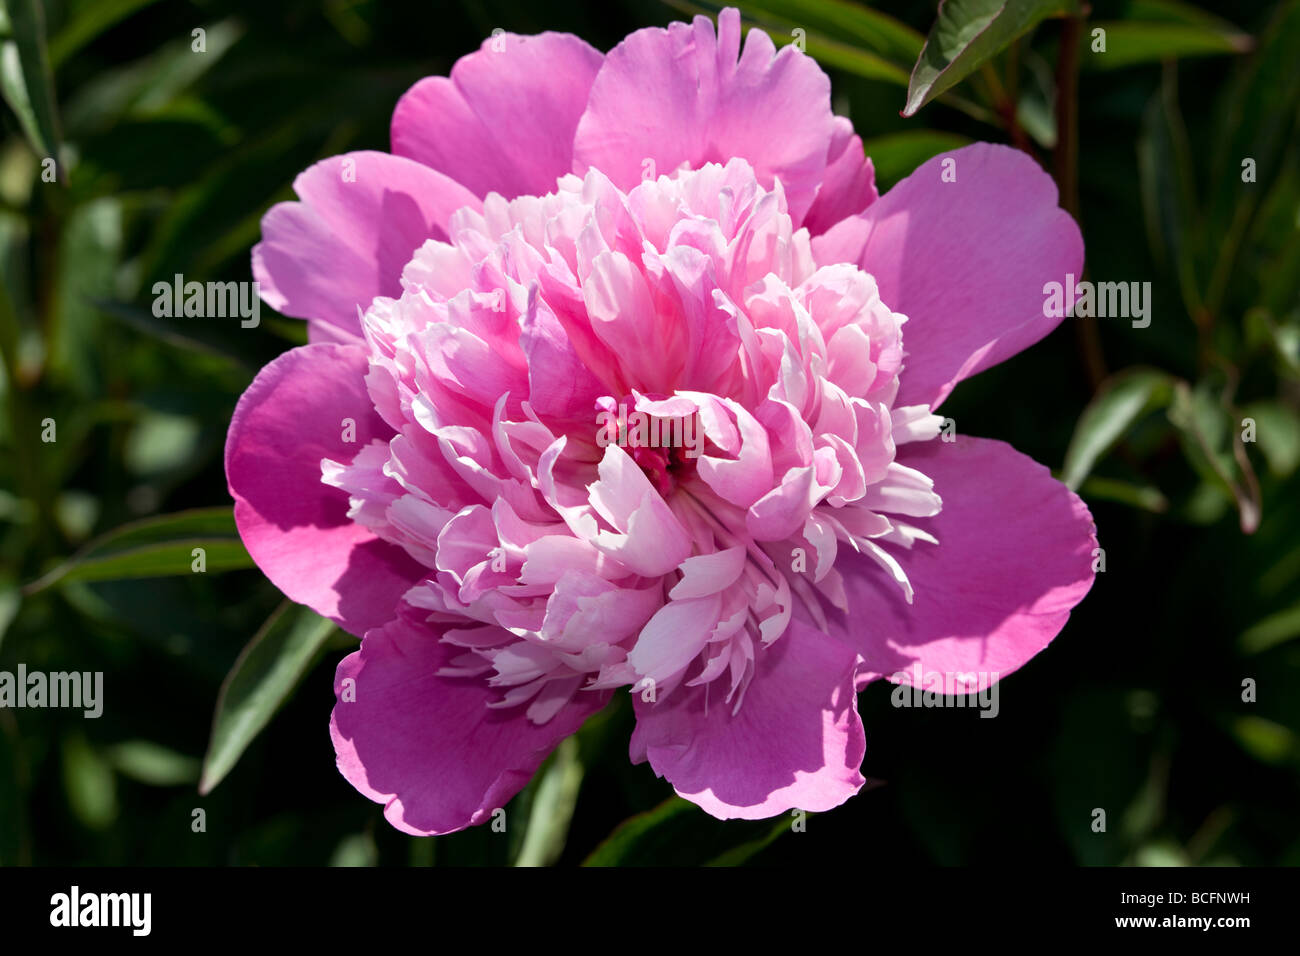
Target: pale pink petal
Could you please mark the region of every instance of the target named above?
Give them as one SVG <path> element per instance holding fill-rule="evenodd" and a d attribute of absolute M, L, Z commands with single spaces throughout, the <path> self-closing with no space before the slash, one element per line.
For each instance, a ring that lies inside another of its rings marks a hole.
<path fill-rule="evenodd" d="M 681 687 L 655 704 L 636 697 L 637 726 L 632 743 L 633 758 L 643 754 L 657 774 L 670 781 L 677 793 L 719 818 L 761 819 L 797 808 L 812 812 L 830 810 L 857 792 L 865 781 L 858 771 L 865 752 L 865 736 L 856 708 L 854 654 L 842 644 L 796 619 L 782 637 L 755 657 L 756 672 L 736 715 L 716 685 Z"/>
<path fill-rule="evenodd" d="M 521 707 L 489 708 L 501 694 L 480 677 L 442 677 L 437 672 L 463 653 L 463 648 L 439 642 L 439 632 L 407 612 L 385 626 L 367 632 L 360 649 L 340 662 L 335 679 L 336 704 L 329 725 L 340 771 L 365 797 L 385 805 L 385 817 L 396 828 L 413 835 L 446 834 L 487 820 L 524 786 L 551 749 L 610 699 L 607 693 L 579 692 L 544 724 L 532 722 Z"/>
<path fill-rule="evenodd" d="M 844 578 L 850 611 L 833 630 L 864 657 L 864 670 L 887 677 L 911 669 L 917 661 L 926 672 L 980 674 L 980 687 L 1019 668 L 1053 639 L 1094 582 L 1095 525 L 1084 503 L 1041 465 L 1002 442 L 959 436 L 955 442 L 932 441 L 900 447 L 900 459 L 931 477 L 944 504 L 940 515 L 917 522 L 940 543 L 917 542 L 910 550 L 893 549 L 914 590 L 914 603 L 908 606 L 897 588 L 874 562 L 843 549 L 836 566 Z"/>
<path fill-rule="evenodd" d="M 498 35 L 484 41 L 479 51 L 458 59 L 449 78 L 437 76 L 421 80 L 400 99 L 391 122 L 392 152 L 420 162 L 451 177 L 481 198 L 494 191 L 510 199 L 520 195 L 545 195 L 555 190 L 556 180 L 572 171 L 574 132 L 587 103 L 590 87 L 603 60 L 599 52 L 573 35 L 547 32 L 536 36 Z"/>
<path fill-rule="evenodd" d="M 298 176 L 293 186 L 301 201 L 274 205 L 262 219 L 262 240 L 252 251 L 252 270 L 264 301 L 285 315 L 314 321 L 313 342 L 357 340 L 360 336 L 358 308 L 364 311 L 376 297 L 401 295 L 401 273 L 417 248 L 430 238 L 447 239 L 445 228 L 452 213 L 465 205 L 479 205 L 476 197 L 451 179 L 414 161 L 379 152 L 361 151 L 321 160 Z"/>
<path fill-rule="evenodd" d="M 812 242 L 818 265 L 851 261 L 875 277 L 883 303 L 909 318 L 902 335 L 906 355 L 897 405 L 940 404 L 956 383 L 1006 359 L 1046 336 L 1062 319 L 1045 315 L 1045 283 L 1066 281 L 1066 274 L 1082 275 L 1083 241 L 1076 222 L 1057 205 L 1058 192 L 1051 178 L 1025 153 L 1009 147 L 980 143 L 935 156 L 856 217 L 843 221 Z M 945 161 L 951 160 L 955 181 L 944 182 Z"/>
<path fill-rule="evenodd" d="M 225 450 L 225 467 L 239 532 L 249 553 L 274 584 L 290 599 L 305 604 L 358 636 L 394 618 L 401 595 L 427 572 L 400 548 L 380 540 L 369 530 L 348 518 L 348 494 L 321 482 L 321 460 L 349 463 L 371 440 L 388 438 L 393 433 L 374 411 L 363 384 L 368 362 L 361 347 L 320 344 L 291 349 L 264 368 L 242 396 L 234 412 Z M 346 441 L 349 420 L 355 424 L 355 442 Z"/>

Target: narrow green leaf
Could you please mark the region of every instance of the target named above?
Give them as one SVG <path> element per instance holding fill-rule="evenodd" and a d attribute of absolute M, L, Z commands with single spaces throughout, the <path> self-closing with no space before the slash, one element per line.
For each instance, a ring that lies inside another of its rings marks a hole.
<path fill-rule="evenodd" d="M 1253 625 L 1239 636 L 1238 644 L 1243 652 L 1249 654 L 1258 654 L 1284 643 L 1300 635 L 1300 606 L 1296 606 L 1269 616 Z"/>
<path fill-rule="evenodd" d="M 1252 534 L 1259 526 L 1262 505 L 1259 486 L 1250 463 L 1235 432 L 1238 424 L 1218 393 L 1206 382 L 1201 382 L 1194 388 L 1179 380 L 1175 386 L 1173 399 L 1168 411 L 1168 417 L 1178 430 L 1180 440 L 1186 459 L 1209 485 L 1228 492 L 1237 507 L 1243 533 Z"/>
<path fill-rule="evenodd" d="M 1154 486 L 1133 484 L 1128 482 L 1093 476 L 1083 482 L 1079 490 L 1080 495 L 1086 499 L 1110 501 L 1155 513 L 1165 513 L 1168 509 L 1169 503 L 1165 496 Z"/>
<path fill-rule="evenodd" d="M 110 28 L 133 13 L 158 0 L 94 0 L 94 2 L 80 5 L 75 16 L 65 25 L 51 41 L 49 49 L 50 60 L 56 68 L 70 56 Z"/>
<path fill-rule="evenodd" d="M 583 867 L 598 867 L 626 865 L 637 861 L 662 840 L 665 832 L 674 827 L 679 827 L 683 821 L 699 811 L 694 805 L 678 797 L 671 797 L 653 809 L 629 818 L 619 825 L 583 862 Z"/>
<path fill-rule="evenodd" d="M 369 833 L 356 833 L 343 838 L 333 852 L 328 865 L 332 867 L 375 867 L 378 862 L 378 851 L 373 838 Z"/>
<path fill-rule="evenodd" d="M 1243 417 L 1254 422 L 1256 442 L 1271 471 L 1279 477 L 1288 478 L 1300 465 L 1300 417 L 1295 410 L 1279 401 L 1262 401 L 1249 404 L 1242 409 Z"/>
<path fill-rule="evenodd" d="M 0 710 L 0 866 L 30 865 L 30 852 L 25 832 L 27 822 L 26 777 L 23 755 L 16 722 L 11 710 Z"/>
<path fill-rule="evenodd" d="M 577 739 L 570 737 L 562 741 L 543 772 L 533 797 L 523 844 L 515 863 L 519 867 L 551 866 L 558 861 L 564 850 L 583 776 Z"/>
<path fill-rule="evenodd" d="M 223 506 L 189 511 L 147 519 L 120 527 L 88 543 L 81 551 L 25 588 L 25 594 L 34 594 L 56 583 L 168 576 L 193 573 L 193 548 L 204 548 L 206 572 L 241 569 L 255 566 L 240 541 L 231 508 Z"/>
<path fill-rule="evenodd" d="M 1260 204 L 1287 165 L 1286 152 L 1300 120 L 1300 34 L 1300 0 L 1287 0 L 1279 5 L 1270 22 L 1262 29 L 1257 50 L 1243 62 L 1218 104 L 1211 140 L 1216 146 L 1206 198 L 1208 209 L 1206 236 L 1217 257 L 1206 297 L 1209 313 L 1217 312 L 1231 277 L 1238 273 L 1236 263 L 1243 239 Z"/>
<path fill-rule="evenodd" d="M 1081 42 L 1085 45 L 1080 66 L 1090 70 L 1112 70 L 1140 64 L 1180 58 L 1245 53 L 1252 47 L 1251 37 L 1236 30 L 1229 31 L 1200 25 L 1127 20 L 1090 22 Z M 1093 51 L 1091 32 L 1096 29 L 1105 29 L 1105 52 Z"/>
<path fill-rule="evenodd" d="M 60 136 L 52 73 L 46 49 L 44 15 L 40 0 L 4 0 L 9 23 L 9 36 L 0 42 L 0 91 L 17 116 L 26 136 L 39 156 L 58 159 Z"/>
<path fill-rule="evenodd" d="M 199 788 L 201 794 L 208 794 L 233 768 L 248 746 L 267 725 L 311 667 L 335 629 L 335 624 L 304 607 L 285 602 L 267 621 L 240 654 L 223 684 L 218 696 L 208 750 L 203 762 L 203 771 Z"/>
<path fill-rule="evenodd" d="M 582 866 L 642 866 L 683 865 L 734 866 L 744 862 L 767 846 L 791 826 L 793 815 L 761 821 L 717 821 L 689 801 L 674 796 L 653 809 L 625 820 L 593 852 L 584 862 Z"/>
<path fill-rule="evenodd" d="M 1196 214 L 1194 181 L 1190 147 L 1178 102 L 1176 68 L 1169 64 L 1164 70 L 1160 88 L 1151 99 L 1144 113 L 1137 143 L 1140 191 L 1149 244 L 1157 261 L 1163 264 L 1178 277 L 1180 290 L 1189 314 L 1196 315 L 1201 309 L 1202 299 L 1196 267 L 1197 251 L 1193 243 L 1192 224 Z"/>
<path fill-rule="evenodd" d="M 833 37 L 810 29 L 803 24 L 791 24 L 769 14 L 755 18 L 746 18 L 746 26 L 758 26 L 778 45 L 788 45 L 802 39 L 805 52 L 825 65 L 873 80 L 879 80 L 905 86 L 908 80 L 907 61 L 893 61 L 873 50 L 846 41 L 837 33 Z M 717 11 L 709 6 L 682 0 L 664 0 L 668 5 L 687 15 L 715 16 Z M 797 36 L 793 31 L 796 26 L 803 31 L 803 36 Z"/>
<path fill-rule="evenodd" d="M 1097 462 L 1141 416 L 1155 408 L 1169 403 L 1173 396 L 1173 378 L 1166 373 L 1148 369 L 1132 369 L 1117 374 L 1105 383 L 1081 415 L 1066 453 L 1061 479 L 1071 488 L 1077 490 Z"/>
<path fill-rule="evenodd" d="M 1248 715 L 1237 717 L 1230 726 L 1241 747 L 1261 762 L 1275 765 L 1287 763 L 1300 755 L 1300 742 L 1288 727 L 1262 717 Z"/>
<path fill-rule="evenodd" d="M 106 756 L 109 764 L 122 775 L 148 785 L 162 787 L 186 785 L 196 782 L 199 778 L 200 762 L 195 758 L 181 754 L 159 744 L 143 740 L 132 740 L 117 744 L 108 749 Z"/>
<path fill-rule="evenodd" d="M 735 5 L 747 16 L 765 25 L 779 22 L 784 32 L 789 33 L 796 29 L 836 39 L 854 47 L 867 50 L 905 69 L 914 63 L 924 44 L 924 37 L 910 27 L 879 11 L 843 0 L 739 0 Z"/>
<path fill-rule="evenodd" d="M 1013 41 L 1029 32 L 1045 18 L 1077 12 L 1077 0 L 942 0 L 937 19 L 915 64 L 911 77 L 903 116 L 909 116 L 971 74 L 983 63 L 1003 50 Z"/>
<path fill-rule="evenodd" d="M 119 811 L 115 773 L 105 757 L 79 733 L 63 738 L 62 763 L 64 789 L 70 808 L 81 823 L 90 830 L 107 830 L 117 818 Z"/>
<path fill-rule="evenodd" d="M 759 837 L 727 850 L 707 862 L 704 866 L 713 867 L 734 867 L 743 864 L 769 846 L 782 835 L 791 831 L 791 820 L 784 816 L 778 816 L 775 820 L 770 822 L 768 832 Z"/>

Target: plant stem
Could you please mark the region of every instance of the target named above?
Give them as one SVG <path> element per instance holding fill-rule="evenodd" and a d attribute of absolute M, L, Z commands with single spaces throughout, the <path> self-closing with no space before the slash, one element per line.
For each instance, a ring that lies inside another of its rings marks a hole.
<path fill-rule="evenodd" d="M 1080 219 L 1078 180 L 1078 91 L 1079 53 L 1082 28 L 1082 16 L 1070 16 L 1062 21 L 1056 80 L 1057 143 L 1054 158 L 1054 171 L 1063 208 L 1079 223 Z M 1076 318 L 1076 334 L 1087 373 L 1094 391 L 1108 375 L 1096 319 L 1092 317 Z"/>

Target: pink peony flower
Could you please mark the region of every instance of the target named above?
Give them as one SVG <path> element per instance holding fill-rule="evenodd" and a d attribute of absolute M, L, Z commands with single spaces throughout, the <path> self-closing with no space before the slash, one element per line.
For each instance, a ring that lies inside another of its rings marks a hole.
<path fill-rule="evenodd" d="M 338 668 L 331 731 L 341 772 L 408 834 L 447 833 L 485 820 L 523 786 L 552 748 L 619 692 L 633 694 L 637 722 L 630 753 L 714 816 L 751 818 L 835 807 L 861 788 L 864 735 L 854 694 L 869 681 L 922 670 L 964 676 L 973 691 L 1016 669 L 1053 639 L 1093 582 L 1094 526 L 1085 505 L 1042 467 L 1001 442 L 943 435 L 936 409 L 957 383 L 1035 343 L 1061 320 L 1042 314 L 1043 282 L 1082 269 L 1082 239 L 1049 178 L 1020 151 L 978 144 L 932 160 L 880 198 L 858 137 L 830 108 L 828 79 L 811 59 L 753 29 L 741 50 L 740 16 L 729 9 L 718 18 L 635 32 L 605 57 L 572 35 L 497 38 L 401 98 L 392 122 L 393 155 L 365 151 L 316 163 L 294 183 L 300 200 L 272 208 L 252 263 L 267 302 L 310 323 L 310 343 L 264 368 L 237 405 L 225 461 L 243 542 L 277 587 L 363 639 Z"/>

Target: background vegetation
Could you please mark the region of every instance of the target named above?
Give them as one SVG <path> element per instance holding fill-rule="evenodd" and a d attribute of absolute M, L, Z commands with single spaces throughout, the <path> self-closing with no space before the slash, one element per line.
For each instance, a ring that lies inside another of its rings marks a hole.
<path fill-rule="evenodd" d="M 513 0 L 438 4 L 342 0 L 45 0 L 4 0 L 0 32 L 0 277 L 0 669 L 105 671 L 105 715 L 96 721 L 65 710 L 0 710 L 0 864 L 456 864 L 542 862 L 812 864 L 852 854 L 913 864 L 1300 864 L 1300 142 L 1300 3 L 1240 0 L 1192 6 L 1170 0 L 1013 3 L 965 53 L 958 28 L 1000 4 L 952 0 L 925 55 L 935 4 L 897 0 L 866 7 L 837 0 L 762 0 L 738 4 L 783 43 L 798 38 L 832 73 L 835 103 L 867 141 L 882 191 L 932 153 L 975 139 L 1018 143 L 1054 173 L 1085 234 L 1090 279 L 1153 283 L 1152 324 L 1071 318 L 1042 345 L 962 386 L 945 408 L 964 432 L 1009 440 L 1077 485 L 1095 513 L 1107 563 L 1092 592 L 1051 647 L 1001 686 L 1000 717 L 981 721 L 973 711 L 893 709 L 883 683 L 861 694 L 871 790 L 792 834 L 788 820 L 722 824 L 680 800 L 645 766 L 627 765 L 630 707 L 615 708 L 587 726 L 507 809 L 508 826 L 419 841 L 399 834 L 336 773 L 327 728 L 333 668 L 352 640 L 282 600 L 241 551 L 230 517 L 220 452 L 234 403 L 261 364 L 304 338 L 302 324 L 264 311 L 262 324 L 153 317 L 150 288 L 161 279 L 246 281 L 261 216 L 313 160 L 353 148 L 387 149 L 390 111 L 404 89 L 477 47 L 494 29 L 571 31 L 606 50 L 630 31 L 714 6 L 639 0 L 549 5 Z M 43 182 L 41 159 L 58 155 L 61 182 Z M 189 573 L 193 546 L 208 549 L 207 573 Z M 1107 809 L 1107 832 L 1092 832 L 1093 808 Z M 206 809 L 206 833 L 190 829 L 196 807 Z M 57 442 L 41 441 L 44 419 L 56 421 Z M 1257 681 L 1257 702 L 1242 701 L 1245 679 Z M 193 52 L 193 29 L 205 30 L 206 52 Z M 1255 159 L 1255 182 L 1243 182 L 1243 159 Z"/>

